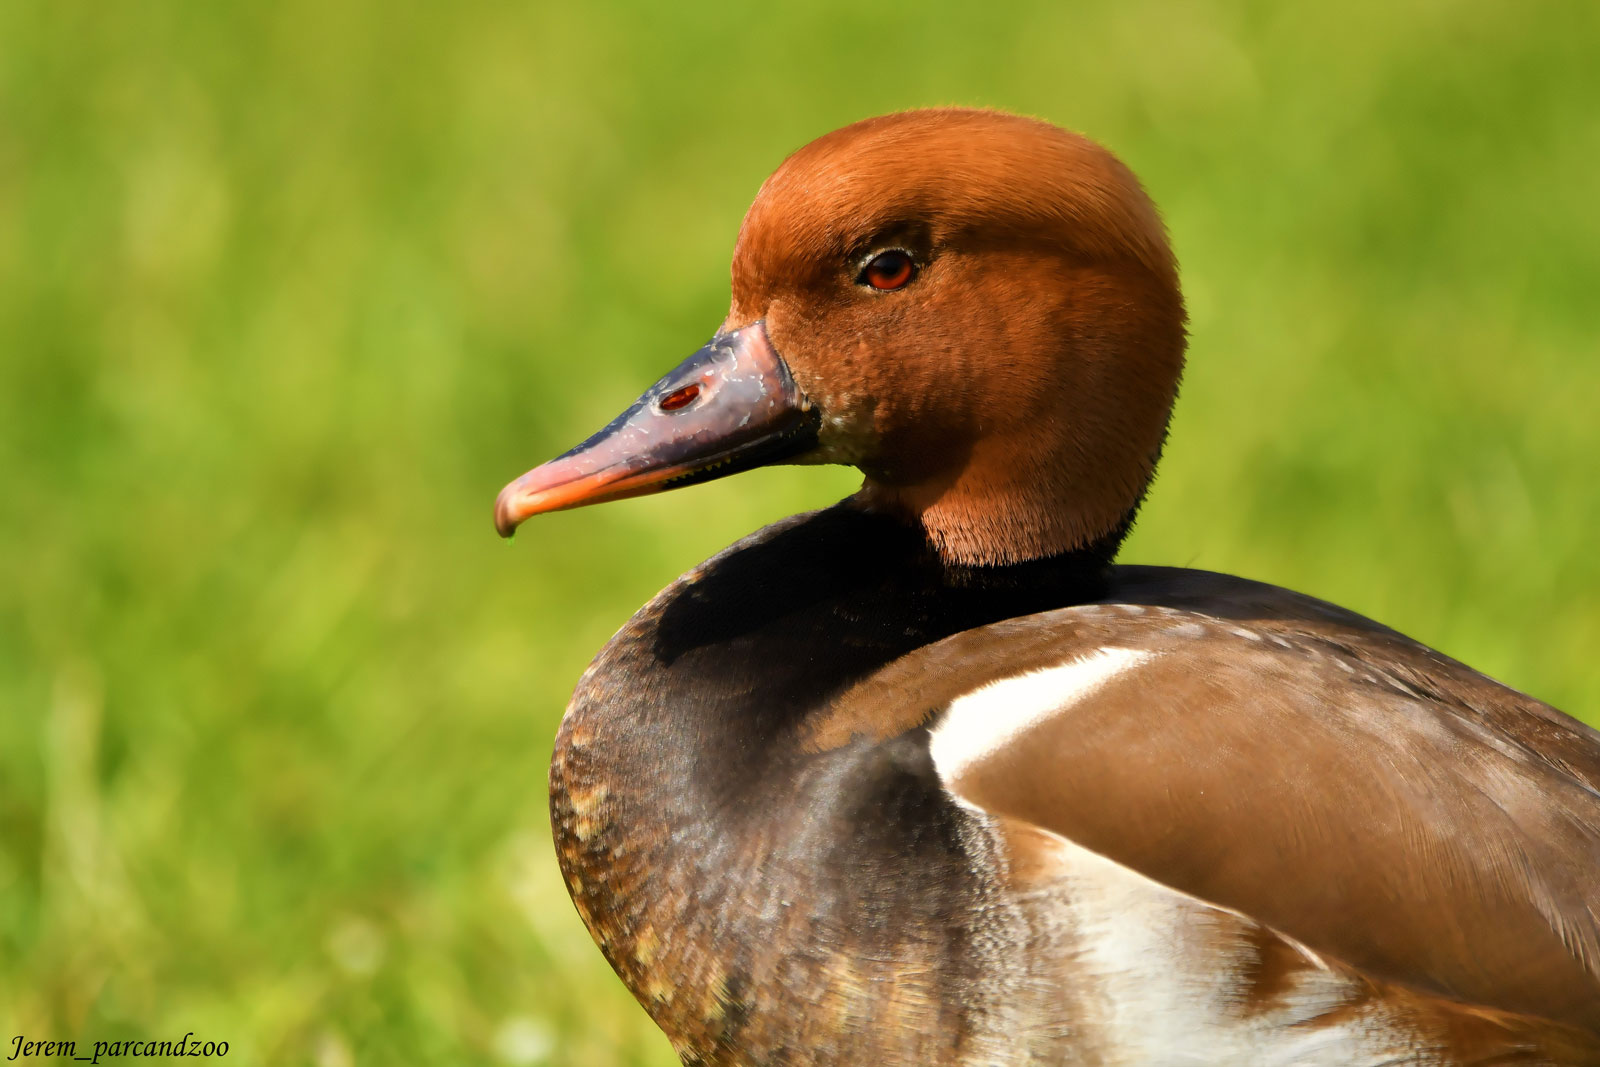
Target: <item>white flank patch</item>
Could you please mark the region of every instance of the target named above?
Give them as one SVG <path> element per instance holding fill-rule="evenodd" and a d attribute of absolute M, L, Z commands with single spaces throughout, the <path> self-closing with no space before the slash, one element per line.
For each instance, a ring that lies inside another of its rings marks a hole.
<path fill-rule="evenodd" d="M 1076 951 L 1061 967 L 1065 979 L 1095 993 L 1082 1001 L 1102 1008 L 1080 1019 L 1089 1038 L 1117 1051 L 1116 1062 L 1181 1067 L 1359 1067 L 1363 1065 L 1438 1067 L 1441 1061 L 1391 1010 L 1379 1004 L 1356 1014 L 1335 1015 L 1362 991 L 1358 981 L 1334 971 L 1300 943 L 1285 939 L 1308 962 L 1271 1001 L 1248 1012 L 1239 1011 L 1244 984 L 1259 959 L 1251 934 L 1255 923 L 1243 915 L 1181 893 L 1052 833 L 1060 888 L 1050 914 L 1069 928 Z M 1337 1016 L 1337 1022 L 1317 1022 L 1322 1016 Z"/>
<path fill-rule="evenodd" d="M 1052 715 L 1094 693 L 1112 679 L 1155 655 L 1149 651 L 1118 648 L 1105 648 L 1060 665 L 994 681 L 953 700 L 944 716 L 931 732 L 930 753 L 941 779 L 949 782 L 971 766 L 986 759 Z"/>

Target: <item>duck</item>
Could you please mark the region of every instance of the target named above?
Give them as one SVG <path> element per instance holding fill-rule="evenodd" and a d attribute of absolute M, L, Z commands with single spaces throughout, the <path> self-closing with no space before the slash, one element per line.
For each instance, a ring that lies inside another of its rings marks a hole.
<path fill-rule="evenodd" d="M 1115 563 L 1161 456 L 1184 364 L 1187 326 L 1176 261 L 1156 207 L 1130 170 L 1099 143 L 1044 121 L 988 109 L 939 108 L 871 117 L 820 137 L 791 154 L 761 186 L 734 242 L 729 313 L 708 342 L 591 438 L 506 485 L 494 507 L 504 537 L 533 515 L 675 489 L 777 463 L 853 465 L 864 482 L 848 499 L 762 528 L 679 577 L 623 625 L 581 676 L 556 738 L 548 779 L 554 851 L 577 912 L 610 965 L 688 1065 L 1327 1065 L 1600 1064 L 1600 732 L 1356 612 L 1276 586 L 1201 570 Z"/>

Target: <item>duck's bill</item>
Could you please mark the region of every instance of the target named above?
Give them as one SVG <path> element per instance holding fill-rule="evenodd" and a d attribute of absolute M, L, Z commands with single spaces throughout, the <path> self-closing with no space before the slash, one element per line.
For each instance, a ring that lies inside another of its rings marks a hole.
<path fill-rule="evenodd" d="M 503 489 L 496 500 L 495 523 L 500 535 L 509 537 L 520 523 L 533 515 L 642 495 L 702 482 L 793 457 L 816 446 L 818 418 L 769 342 L 763 323 L 758 323 L 720 335 L 660 380 L 611 423 L 577 447 L 521 476 Z"/>

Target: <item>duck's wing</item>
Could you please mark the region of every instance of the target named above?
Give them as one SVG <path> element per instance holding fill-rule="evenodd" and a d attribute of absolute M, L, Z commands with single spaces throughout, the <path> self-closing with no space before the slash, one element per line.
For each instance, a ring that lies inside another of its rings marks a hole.
<path fill-rule="evenodd" d="M 1368 978 L 1447 1000 L 1552 1020 L 1600 1036 L 1600 733 L 1367 619 L 1285 590 L 1202 572 L 1122 567 L 1114 599 L 997 623 L 925 647 L 868 677 L 838 700 L 812 741 L 825 748 L 855 734 L 886 735 L 927 725 L 935 766 L 950 793 L 1013 827 L 1031 828 L 1266 927 Z"/>

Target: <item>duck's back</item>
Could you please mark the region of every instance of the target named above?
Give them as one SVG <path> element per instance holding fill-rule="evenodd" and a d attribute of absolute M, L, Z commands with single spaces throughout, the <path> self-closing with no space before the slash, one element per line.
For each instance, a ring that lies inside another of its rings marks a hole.
<path fill-rule="evenodd" d="M 1600 1033 L 1600 734 L 1574 720 L 1375 623 L 1323 602 L 1242 579 L 1168 568 L 1121 567 L 1104 601 L 996 623 L 921 649 L 860 684 L 843 705 L 845 715 L 864 722 L 888 707 L 932 707 L 933 756 L 949 789 L 987 812 L 1048 833 L 1196 898 L 1245 915 L 1373 979 L 1461 1002 L 1544 1017 Z M 1241 1003 L 1284 996 L 1287 978 L 1243 975 L 1237 993 Z"/>

